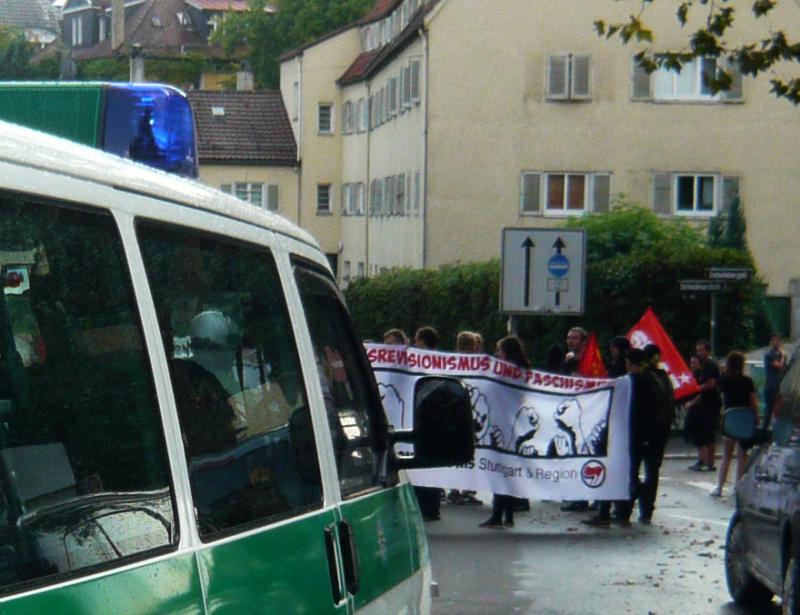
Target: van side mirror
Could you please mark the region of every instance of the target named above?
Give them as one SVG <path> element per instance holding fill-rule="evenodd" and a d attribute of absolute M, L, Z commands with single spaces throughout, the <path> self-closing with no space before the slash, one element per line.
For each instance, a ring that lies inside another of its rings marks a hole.
<path fill-rule="evenodd" d="M 392 443 L 401 442 L 412 442 L 414 446 L 414 457 L 395 460 L 398 469 L 426 468 L 459 465 L 470 462 L 474 456 L 474 437 L 472 419 L 472 410 L 468 391 L 460 380 L 454 378 L 430 376 L 421 378 L 416 382 L 414 394 L 414 429 L 410 432 L 396 432 L 391 435 Z"/>

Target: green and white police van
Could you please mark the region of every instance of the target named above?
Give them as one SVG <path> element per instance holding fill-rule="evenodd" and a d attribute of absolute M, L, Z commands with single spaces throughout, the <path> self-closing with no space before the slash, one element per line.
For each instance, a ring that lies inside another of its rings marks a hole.
<path fill-rule="evenodd" d="M 421 380 L 414 393 L 415 431 L 395 435 L 387 424 L 373 375 L 322 253 L 309 235 L 281 218 L 199 184 L 41 133 L 0 121 L 0 265 L 4 291 L 0 303 L 0 614 L 303 613 L 426 613 L 430 606 L 430 563 L 418 507 L 403 468 L 462 463 L 473 455 L 468 397 L 459 383 L 443 379 Z M 415 443 L 413 459 L 397 459 L 392 446 L 401 439 Z"/>

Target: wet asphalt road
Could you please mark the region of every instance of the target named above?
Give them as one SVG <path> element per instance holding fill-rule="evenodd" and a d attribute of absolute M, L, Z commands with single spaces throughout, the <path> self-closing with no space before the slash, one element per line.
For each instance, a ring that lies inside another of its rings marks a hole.
<path fill-rule="evenodd" d="M 531 512 L 517 513 L 514 529 L 490 530 L 476 527 L 489 515 L 490 494 L 481 494 L 484 505 L 442 505 L 442 520 L 427 524 L 434 579 L 439 585 L 439 597 L 434 600 L 433 615 L 515 613 L 598 615 L 625 613 L 648 615 L 777 615 L 781 612 L 776 599 L 771 609 L 745 609 L 731 603 L 724 580 L 723 550 L 727 523 L 733 509 L 733 497 L 713 498 L 707 494 L 714 484 L 715 475 L 687 471 L 686 467 L 692 460 L 665 459 L 656 512 L 651 527 L 635 523 L 629 528 L 595 529 L 579 524 L 588 514 L 560 512 L 558 502 L 532 502 Z"/>

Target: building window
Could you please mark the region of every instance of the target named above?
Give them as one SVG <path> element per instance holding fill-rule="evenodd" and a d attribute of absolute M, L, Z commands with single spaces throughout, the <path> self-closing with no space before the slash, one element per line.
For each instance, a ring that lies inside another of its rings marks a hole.
<path fill-rule="evenodd" d="M 99 26 L 99 41 L 104 41 L 107 37 L 107 22 L 105 18 L 100 18 L 98 22 Z"/>
<path fill-rule="evenodd" d="M 521 196 L 520 209 L 523 215 L 540 215 L 544 211 L 544 215 L 573 215 L 588 212 L 608 211 L 610 198 L 610 175 L 606 173 L 522 172 L 520 192 Z"/>
<path fill-rule="evenodd" d="M 590 55 L 558 54 L 548 56 L 547 85 L 547 98 L 551 100 L 586 100 L 591 98 Z"/>
<path fill-rule="evenodd" d="M 349 260 L 345 260 L 343 264 L 342 280 L 346 283 L 349 282 L 351 274 L 351 263 Z"/>
<path fill-rule="evenodd" d="M 318 134 L 333 134 L 333 105 L 328 103 L 322 103 L 318 105 Z"/>
<path fill-rule="evenodd" d="M 656 213 L 663 215 L 678 214 L 678 215 L 708 217 L 720 211 L 726 212 L 739 192 L 739 178 L 735 176 L 725 176 L 709 173 L 658 173 L 653 176 L 653 208 Z"/>
<path fill-rule="evenodd" d="M 72 46 L 81 46 L 83 43 L 83 28 L 82 26 L 83 20 L 82 16 L 77 16 L 72 19 Z"/>
<path fill-rule="evenodd" d="M 405 66 L 401 68 L 401 94 L 402 106 L 404 109 L 411 107 L 411 87 L 410 66 Z"/>
<path fill-rule="evenodd" d="M 731 76 L 732 80 L 729 91 L 713 93 L 708 83 L 710 77 L 715 77 L 718 73 L 718 61 L 714 58 L 699 58 L 684 63 L 680 72 L 662 68 L 649 75 L 634 58 L 632 69 L 632 99 L 637 100 L 718 102 L 719 101 L 742 101 L 742 76 L 732 64 L 726 64 L 725 69 Z"/>
<path fill-rule="evenodd" d="M 332 211 L 332 199 L 331 184 L 317 184 L 317 214 L 330 214 Z"/>
<path fill-rule="evenodd" d="M 258 207 L 264 207 L 263 195 L 264 183 L 255 183 L 239 182 L 234 184 L 232 193 L 238 198 Z M 223 184 L 221 188 L 223 192 L 231 193 L 231 184 Z"/>
<path fill-rule="evenodd" d="M 405 201 L 406 195 L 406 174 L 401 174 L 396 177 L 395 185 L 393 213 L 399 215 L 404 215 L 406 207 Z"/>
<path fill-rule="evenodd" d="M 358 262 L 357 265 L 357 275 L 359 278 L 364 277 L 365 273 L 365 266 L 364 262 Z"/>

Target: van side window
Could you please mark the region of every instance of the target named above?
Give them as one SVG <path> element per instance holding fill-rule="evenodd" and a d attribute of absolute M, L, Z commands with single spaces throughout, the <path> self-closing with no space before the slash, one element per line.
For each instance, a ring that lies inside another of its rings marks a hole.
<path fill-rule="evenodd" d="M 324 270 L 297 258 L 293 258 L 294 270 L 315 353 L 317 373 L 321 382 L 328 420 L 332 436 L 342 497 L 349 497 L 380 485 L 382 480 L 381 469 L 387 450 L 387 422 L 362 345 L 355 334 L 343 302 L 332 278 Z"/>
<path fill-rule="evenodd" d="M 0 593 L 42 582 L 59 582 L 65 577 L 128 562 L 131 558 L 172 549 L 179 538 L 161 421 L 132 286 L 118 232 L 110 214 L 84 211 L 0 193 L 0 277 L 3 281 L 0 308 Z"/>
<path fill-rule="evenodd" d="M 274 257 L 266 248 L 243 245 L 231 240 L 154 222 L 138 221 L 137 232 L 162 331 L 181 428 L 200 536 L 205 540 L 319 507 L 323 504 L 320 471 L 300 362 Z"/>

